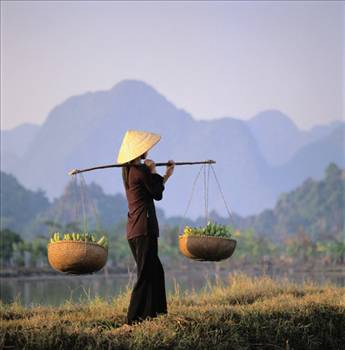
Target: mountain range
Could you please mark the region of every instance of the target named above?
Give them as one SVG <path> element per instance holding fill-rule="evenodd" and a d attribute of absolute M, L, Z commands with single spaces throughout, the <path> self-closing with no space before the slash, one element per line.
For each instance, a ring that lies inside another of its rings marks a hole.
<path fill-rule="evenodd" d="M 59 196 L 70 179 L 67 172 L 73 168 L 85 168 L 98 165 L 115 163 L 122 138 L 126 130 L 133 129 L 152 131 L 162 135 L 160 143 L 149 152 L 149 157 L 157 161 L 172 159 L 179 161 L 214 159 L 218 162 L 213 166 L 224 195 L 232 210 L 241 215 L 251 215 L 273 206 L 281 192 L 288 192 L 308 178 L 320 179 L 327 165 L 332 162 L 343 168 L 345 164 L 345 123 L 340 121 L 314 127 L 307 131 L 298 129 L 288 116 L 277 110 L 262 111 L 248 121 L 227 117 L 210 120 L 196 120 L 188 112 L 178 108 L 146 83 L 134 80 L 125 80 L 106 91 L 89 92 L 71 97 L 53 108 L 42 125 L 25 124 L 11 130 L 1 130 L 1 169 L 12 174 L 25 186 L 32 190 L 43 189 L 51 200 Z M 156 203 L 170 216 L 183 214 L 190 198 L 193 182 L 201 168 L 197 166 L 178 166 L 166 185 L 164 200 Z M 85 182 L 94 182 L 100 185 L 106 193 L 124 193 L 121 176 L 118 168 L 84 173 Z M 200 175 L 187 216 L 195 217 L 203 213 L 205 196 L 203 178 L 208 176 L 206 171 Z M 225 215 L 225 207 L 215 179 L 210 170 L 209 197 L 209 209 Z M 165 172 L 160 167 L 158 172 Z"/>

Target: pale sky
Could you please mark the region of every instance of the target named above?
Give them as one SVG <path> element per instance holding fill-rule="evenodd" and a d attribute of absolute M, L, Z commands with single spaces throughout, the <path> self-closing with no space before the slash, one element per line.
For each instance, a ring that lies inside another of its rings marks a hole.
<path fill-rule="evenodd" d="M 345 2 L 280 2 L 196 2 L 178 2 L 44 1 L 1 1 L 1 129 L 10 129 L 24 122 L 43 123 L 51 109 L 73 95 L 78 95 L 89 91 L 108 90 L 123 79 L 140 79 L 151 85 L 177 106 L 189 112 L 197 119 L 208 119 L 229 116 L 248 120 L 263 109 L 278 109 L 287 114 L 300 128 L 307 129 L 314 125 L 344 118 L 345 75 L 344 70 L 344 12 Z"/>

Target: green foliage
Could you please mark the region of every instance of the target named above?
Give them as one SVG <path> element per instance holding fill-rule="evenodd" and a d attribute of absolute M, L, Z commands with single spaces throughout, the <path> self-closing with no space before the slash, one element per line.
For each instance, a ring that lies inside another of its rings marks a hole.
<path fill-rule="evenodd" d="M 125 265 L 123 264 L 127 263 L 131 255 L 131 252 L 129 247 L 128 242 L 124 236 L 115 236 L 110 240 L 109 245 L 109 259 L 114 266 Z"/>
<path fill-rule="evenodd" d="M 30 259 L 31 265 L 36 266 L 38 262 L 42 261 L 42 260 L 46 261 L 47 257 L 47 242 L 45 237 L 37 237 L 31 241 L 30 244 L 29 250 L 31 254 Z"/>
<path fill-rule="evenodd" d="M 98 184 L 92 183 L 83 187 L 72 180 L 67 185 L 61 197 L 56 198 L 51 204 L 42 190 L 35 192 L 26 189 L 18 182 L 14 176 L 1 172 L 1 228 L 7 228 L 20 233 L 22 237 L 31 238 L 35 236 L 58 230 L 78 231 L 99 230 L 102 228 L 110 230 L 127 215 L 127 202 L 123 195 L 119 194 L 115 195 L 106 195 Z"/>
<path fill-rule="evenodd" d="M 175 225 L 169 226 L 171 225 L 166 224 L 161 227 L 160 231 L 159 246 L 159 254 L 162 259 L 169 262 L 169 266 L 171 261 L 176 261 L 179 257 L 178 241 L 179 233 L 179 226 Z"/>
<path fill-rule="evenodd" d="M 215 223 L 209 220 L 206 226 L 204 227 L 194 227 L 186 226 L 183 233 L 188 236 L 191 235 L 201 235 L 226 238 L 231 238 L 234 232 L 234 228 L 229 226 L 218 224 Z"/>
<path fill-rule="evenodd" d="M 25 262 L 24 257 L 26 252 L 29 258 L 28 262 L 30 267 L 36 267 L 46 265 L 47 259 L 47 242 L 45 237 L 37 237 L 30 241 L 22 241 L 22 240 L 18 242 L 13 244 L 13 257 L 14 263 L 17 267 L 21 267 L 25 266 Z"/>
<path fill-rule="evenodd" d="M 327 168 L 325 172 L 325 177 L 322 181 L 317 181 L 310 179 L 306 180 L 302 185 L 289 193 L 281 195 L 277 204 L 273 210 L 266 210 L 262 213 L 251 219 L 247 222 L 254 230 L 260 234 L 273 237 L 276 239 L 282 238 L 286 235 L 291 235 L 303 229 L 314 240 L 323 240 L 330 239 L 340 232 L 344 231 L 345 191 L 345 178 L 344 171 L 338 168 L 336 164 L 332 163 Z"/>
<path fill-rule="evenodd" d="M 1 265 L 4 264 L 8 264 L 13 255 L 14 249 L 14 245 L 19 243 L 23 241 L 22 240 L 20 236 L 16 233 L 8 229 L 5 229 L 0 231 L 0 255 Z"/>
<path fill-rule="evenodd" d="M 322 255 L 327 256 L 330 258 L 332 263 L 344 264 L 345 262 L 345 239 L 340 237 L 336 237 L 332 240 L 321 242 L 320 241 L 316 242 L 316 251 Z"/>
<path fill-rule="evenodd" d="M 264 256 L 274 257 L 285 256 L 297 262 L 307 262 L 316 259 L 332 264 L 345 264 L 344 196 L 345 180 L 344 171 L 331 163 L 326 170 L 325 178 L 320 181 L 309 179 L 292 192 L 281 195 L 276 207 L 272 210 L 266 210 L 259 215 L 243 219 L 236 216 L 236 222 L 241 229 L 235 231 L 232 227 L 209 222 L 206 227 L 201 227 L 201 220 L 195 222 L 187 221 L 185 234 L 204 234 L 222 237 L 234 237 L 237 241 L 237 247 L 233 259 L 243 259 L 258 262 Z M 98 185 L 92 184 L 86 187 L 86 215 L 90 220 L 85 230 L 81 207 L 81 188 L 72 182 L 67 186 L 63 195 L 50 204 L 42 193 L 28 191 L 18 184 L 13 176 L 1 173 L 2 179 L 1 203 L 7 203 L 1 206 L 1 226 L 8 224 L 12 233 L 8 239 L 1 239 L 1 261 L 7 265 L 10 261 L 18 266 L 27 264 L 28 257 L 24 263 L 24 255 L 29 257 L 31 265 L 46 264 L 46 238 L 32 238 L 40 234 L 47 237 L 47 231 L 65 233 L 92 232 L 100 239 L 103 234 L 108 237 L 109 251 L 109 267 L 124 266 L 133 261 L 126 237 L 126 225 L 127 203 L 122 195 L 113 196 L 106 195 Z M 179 256 L 178 243 L 179 225 L 183 218 L 165 218 L 161 211 L 159 248 L 160 254 L 165 259 L 178 263 Z M 23 228 L 16 230 L 10 228 L 13 223 Z M 19 232 L 25 240 L 20 239 L 19 235 L 13 236 L 14 232 Z M 217 216 L 216 221 L 224 223 L 224 219 Z M 94 210 L 98 213 L 98 223 Z M 97 224 L 102 222 L 102 228 Z"/>
<path fill-rule="evenodd" d="M 121 194 L 113 195 L 105 194 L 100 186 L 94 183 L 88 185 L 82 186 L 72 180 L 67 185 L 62 196 L 54 200 L 50 206 L 46 211 L 42 212 L 38 219 L 33 223 L 36 227 L 36 231 L 43 232 L 47 231 L 47 225 L 50 232 L 61 230 L 61 226 L 67 231 L 93 231 L 110 230 L 127 215 L 127 201 Z"/>
<path fill-rule="evenodd" d="M 26 229 L 28 224 L 38 216 L 38 214 L 45 210 L 49 206 L 49 202 L 43 191 L 39 190 L 35 192 L 26 189 L 21 185 L 19 183 L 14 176 L 0 171 L 1 180 L 0 197 L 1 206 L 0 210 L 1 216 L 1 229 L 6 228 L 10 229 L 16 232 L 22 232 Z"/>
<path fill-rule="evenodd" d="M 55 243 L 61 241 L 75 241 L 88 242 L 95 243 L 105 248 L 106 249 L 108 249 L 108 239 L 106 235 L 102 235 L 99 239 L 96 234 L 90 233 L 75 233 L 77 232 L 67 233 L 61 234 L 61 238 L 59 232 L 56 232 L 52 234 L 49 242 L 51 243 Z"/>

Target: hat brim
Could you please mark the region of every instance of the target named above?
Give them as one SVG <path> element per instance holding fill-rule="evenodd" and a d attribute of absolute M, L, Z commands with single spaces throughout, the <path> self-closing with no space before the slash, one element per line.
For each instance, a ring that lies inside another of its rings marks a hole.
<path fill-rule="evenodd" d="M 151 149 L 160 141 L 161 137 L 160 135 L 152 133 L 135 131 L 128 131 L 125 136 L 122 143 L 118 156 L 117 160 L 117 164 L 124 164 L 129 162 L 139 157 Z"/>

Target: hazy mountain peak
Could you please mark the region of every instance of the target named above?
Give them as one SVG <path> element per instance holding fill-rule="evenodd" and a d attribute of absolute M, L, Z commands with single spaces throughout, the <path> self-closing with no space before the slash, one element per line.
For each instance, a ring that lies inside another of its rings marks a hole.
<path fill-rule="evenodd" d="M 297 127 L 294 123 L 287 115 L 280 111 L 278 110 L 273 109 L 269 110 L 266 110 L 259 113 L 254 116 L 253 118 L 249 120 L 249 124 L 254 126 L 259 125 L 263 128 L 265 128 L 269 125 L 274 128 L 278 127 L 281 129 L 287 129 L 285 128 L 293 129 L 297 131 Z"/>
<path fill-rule="evenodd" d="M 115 98 L 128 102 L 129 101 L 136 101 L 136 103 L 142 104 L 148 106 L 151 104 L 168 104 L 175 109 L 177 108 L 163 95 L 158 92 L 155 88 L 148 84 L 140 80 L 128 79 L 127 80 L 123 80 L 116 84 L 112 88 L 109 92 Z"/>
<path fill-rule="evenodd" d="M 260 112 L 250 120 L 247 123 L 253 135 L 257 141 L 261 152 L 271 165 L 280 165 L 287 162 L 302 144 L 301 136 L 301 132 L 287 115 L 278 110 L 273 109 Z"/>
<path fill-rule="evenodd" d="M 150 90 L 155 92 L 158 93 L 152 86 L 143 81 L 134 79 L 125 79 L 115 84 L 111 89 L 112 91 L 116 91 L 125 90 L 125 91 L 132 90 L 142 91 L 146 90 Z"/>
<path fill-rule="evenodd" d="M 109 92 L 114 95 L 119 97 L 120 96 L 126 97 L 126 99 L 136 98 L 147 99 L 152 99 L 162 98 L 166 101 L 166 98 L 150 85 L 144 82 L 139 80 L 135 80 L 127 79 L 128 80 L 123 80 L 113 86 Z"/>

